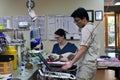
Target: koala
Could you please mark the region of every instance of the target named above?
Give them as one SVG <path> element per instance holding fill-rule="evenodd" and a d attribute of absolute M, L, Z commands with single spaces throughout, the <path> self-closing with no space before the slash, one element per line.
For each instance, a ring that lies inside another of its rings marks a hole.
<path fill-rule="evenodd" d="M 70 52 L 68 52 L 60 55 L 60 59 L 58 60 L 63 61 L 68 61 L 73 59 L 74 57 L 74 53 Z"/>
<path fill-rule="evenodd" d="M 51 54 L 48 56 L 51 61 L 59 61 L 59 59 L 60 55 L 56 54 Z"/>
<path fill-rule="evenodd" d="M 49 59 L 52 61 L 68 61 L 73 59 L 74 57 L 74 53 L 68 52 L 66 53 L 58 55 L 60 54 L 51 54 L 49 55 Z"/>

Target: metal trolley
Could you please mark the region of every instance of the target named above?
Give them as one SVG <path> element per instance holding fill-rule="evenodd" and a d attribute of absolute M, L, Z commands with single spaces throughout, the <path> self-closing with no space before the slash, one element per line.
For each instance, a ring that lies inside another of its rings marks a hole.
<path fill-rule="evenodd" d="M 39 57 L 43 63 L 41 67 L 41 68 L 38 69 L 39 75 L 38 76 L 38 80 L 72 80 L 76 80 L 76 76 L 75 76 L 67 71 L 65 72 L 61 71 L 60 68 L 56 67 L 49 66 L 51 65 L 49 64 L 48 63 L 44 58 L 41 53 L 39 53 Z M 45 78 L 46 78 L 47 79 L 45 79 Z"/>
<path fill-rule="evenodd" d="M 76 80 L 76 77 L 72 74 L 63 72 L 59 72 L 49 71 L 44 71 L 41 69 L 37 70 L 39 71 L 39 78 L 38 76 L 39 80 Z"/>

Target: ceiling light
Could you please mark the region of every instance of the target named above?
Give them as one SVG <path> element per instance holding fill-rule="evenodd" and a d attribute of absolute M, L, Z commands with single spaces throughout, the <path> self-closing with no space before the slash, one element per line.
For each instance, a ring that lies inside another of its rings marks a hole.
<path fill-rule="evenodd" d="M 116 2 L 115 5 L 120 5 L 120 2 Z"/>

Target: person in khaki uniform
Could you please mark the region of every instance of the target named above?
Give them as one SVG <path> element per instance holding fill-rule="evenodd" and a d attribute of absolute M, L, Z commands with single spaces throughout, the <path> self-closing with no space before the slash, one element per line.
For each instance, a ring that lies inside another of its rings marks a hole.
<path fill-rule="evenodd" d="M 78 51 L 78 52 L 75 53 L 75 57 L 70 61 L 70 64 L 67 64 L 61 67 L 63 68 L 61 69 L 65 70 L 70 69 L 68 68 L 72 67 L 73 64 L 77 62 L 77 72 L 76 77 L 77 75 L 77 80 L 93 80 L 94 76 L 96 72 L 97 66 L 97 60 L 99 53 L 98 49 L 99 51 L 98 35 L 97 37 L 96 27 L 92 25 L 93 24 L 89 22 L 89 19 L 87 11 L 83 8 L 79 8 L 75 10 L 71 15 L 72 18 L 73 16 L 74 20 L 74 21 L 79 28 L 79 30 L 81 34 L 80 43 L 80 47 Z"/>

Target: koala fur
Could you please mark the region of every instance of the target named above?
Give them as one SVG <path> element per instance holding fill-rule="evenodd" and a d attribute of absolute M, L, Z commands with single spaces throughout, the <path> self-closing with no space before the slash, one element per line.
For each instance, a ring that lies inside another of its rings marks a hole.
<path fill-rule="evenodd" d="M 74 55 L 74 53 L 68 52 L 66 53 L 58 55 L 60 54 L 50 54 L 49 59 L 51 59 L 53 61 L 68 61 L 73 59 Z"/>

